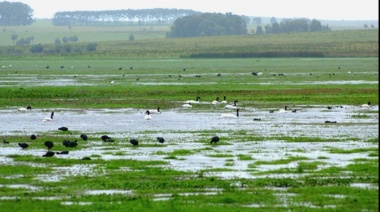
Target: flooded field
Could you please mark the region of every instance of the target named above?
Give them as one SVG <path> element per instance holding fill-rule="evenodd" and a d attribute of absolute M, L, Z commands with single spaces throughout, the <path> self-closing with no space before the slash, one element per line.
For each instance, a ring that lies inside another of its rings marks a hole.
<path fill-rule="evenodd" d="M 224 168 L 225 158 L 212 157 L 212 154 L 229 154 L 234 162 L 234 166 L 228 166 L 234 171 L 208 174 L 224 178 L 231 178 L 235 177 L 252 178 L 258 177 L 248 167 L 252 160 L 245 161 L 238 160 L 238 155 L 249 155 L 255 160 L 270 161 L 293 156 L 302 156 L 314 161 L 319 157 L 327 157 L 323 160 L 327 165 L 346 165 L 355 158 L 367 157 L 367 153 L 347 154 L 331 154 L 330 149 L 345 149 L 370 148 L 378 147 L 377 143 L 366 142 L 370 139 L 376 138 L 378 134 L 378 107 L 364 108 L 357 106 L 346 105 L 332 109 L 322 106 L 296 106 L 296 113 L 289 110 L 282 112 L 276 111 L 271 113 L 266 109 L 259 109 L 248 107 L 242 107 L 238 118 L 221 118 L 222 113 L 235 113 L 234 110 L 229 110 L 218 107 L 213 111 L 197 111 L 190 108 L 184 109 L 180 108 L 161 112 L 161 114 L 152 114 L 152 120 L 143 120 L 145 110 L 129 109 L 78 110 L 62 109 L 54 109 L 55 114 L 53 121 L 46 122 L 41 121 L 54 110 L 43 110 L 35 109 L 25 112 L 19 112 L 15 109 L 1 110 L 0 115 L 2 126 L 0 130 L 3 139 L 13 135 L 21 135 L 26 138 L 18 142 L 30 142 L 30 145 L 35 145 L 28 137 L 32 134 L 38 134 L 40 139 L 58 132 L 58 128 L 64 126 L 69 128 L 72 134 L 60 135 L 58 139 L 80 140 L 79 135 L 83 133 L 95 138 L 85 142 L 79 140 L 79 144 L 87 147 L 80 150 L 71 150 L 69 155 L 59 155 L 55 157 L 74 158 L 80 158 L 93 155 L 100 155 L 102 159 L 108 160 L 124 158 L 139 160 L 146 160 L 163 159 L 166 155 L 156 155 L 157 150 L 168 153 L 178 150 L 186 149 L 191 151 L 203 148 L 209 144 L 212 134 L 205 136 L 206 132 L 213 132 L 221 138 L 220 144 L 213 145 L 213 151 L 200 151 L 187 156 L 183 156 L 180 160 L 171 160 L 169 168 L 188 171 L 198 171 L 212 167 Z M 0 163 L 9 163 L 7 156 L 12 154 L 43 155 L 46 151 L 44 146 L 38 149 L 22 150 L 15 142 L 7 145 L 2 144 L 1 148 Z M 123 155 L 115 155 L 109 150 L 102 150 L 106 144 L 100 139 L 104 132 L 111 136 L 120 147 L 113 152 L 123 151 Z M 153 147 L 149 146 L 132 149 L 128 139 L 139 138 L 139 145 L 156 144 L 156 136 L 161 136 L 165 138 L 165 147 Z M 265 165 L 259 166 L 254 170 L 263 171 L 287 167 L 297 166 L 297 162 L 284 165 Z M 293 138 L 300 137 L 315 138 L 317 141 L 301 142 L 288 142 L 280 137 Z M 250 141 L 235 134 L 241 131 L 248 135 L 267 138 L 262 141 Z M 358 118 L 354 116 L 366 113 L 366 118 Z M 324 123 L 330 121 L 338 123 Z"/>
<path fill-rule="evenodd" d="M 376 207 L 378 193 L 378 137 L 379 131 L 378 90 L 378 60 L 344 63 L 340 59 L 327 66 L 312 66 L 309 62 L 324 64 L 313 60 L 304 63 L 298 59 L 291 60 L 290 65 L 281 65 L 281 60 L 264 60 L 244 60 L 228 65 L 225 60 L 208 61 L 206 66 L 195 61 L 191 67 L 179 62 L 174 68 L 163 62 L 135 65 L 133 69 L 124 70 L 114 61 L 98 61 L 94 64 L 84 65 L 79 60 L 60 69 L 62 61 L 57 61 L 48 70 L 44 60 L 36 67 L 31 62 L 21 67 L 16 63 L 1 69 L 3 76 L 0 80 L 3 101 L 0 113 L 0 208 L 26 208 L 37 205 L 32 211 L 38 211 L 43 206 L 73 211 L 132 211 L 148 211 L 159 208 L 163 211 L 215 211 L 219 209 L 286 211 L 293 210 L 307 211 L 308 209 L 346 211 L 370 211 Z M 235 109 L 226 109 L 224 104 L 211 104 L 215 97 L 227 95 L 227 100 L 239 99 L 239 116 Z M 184 108 L 182 99 L 194 99 L 197 95 L 202 96 L 199 103 L 190 108 Z M 154 109 L 157 105 L 162 107 L 159 114 L 151 114 L 151 120 L 145 120 L 146 109 Z M 51 141 L 55 144 L 51 149 L 55 154 L 51 157 L 43 157 L 48 151 L 44 141 Z M 17 105 L 33 102 L 31 110 L 19 111 Z M 77 147 L 65 147 L 63 140 L 77 141 Z M 113 138 L 113 142 L 105 142 L 101 138 L 104 134 Z M 219 136 L 219 142 L 211 144 L 212 136 Z M 129 139 L 138 139 L 138 146 L 133 146 Z M 23 149 L 18 145 L 25 142 L 30 146 Z M 89 140 L 82 140 L 80 134 L 86 134 Z M 360 106 L 367 101 L 373 101 L 372 105 Z M 166 140 L 160 144 L 156 137 L 162 137 Z M 260 71 L 260 75 L 254 76 L 252 70 Z M 69 131 L 59 131 L 60 127 L 67 127 Z M 30 139 L 32 134 L 38 135 L 36 140 Z M 329 102 L 340 103 L 335 105 L 323 105 Z M 67 150 L 67 154 L 57 154 Z"/>

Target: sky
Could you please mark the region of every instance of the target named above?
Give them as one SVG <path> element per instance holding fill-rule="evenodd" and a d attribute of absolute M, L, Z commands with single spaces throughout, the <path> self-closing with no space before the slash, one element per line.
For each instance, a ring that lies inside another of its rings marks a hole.
<path fill-rule="evenodd" d="M 34 18 L 52 18 L 55 12 L 66 11 L 76 11 L 81 10 L 90 11 L 109 10 L 132 9 L 143 9 L 164 8 L 171 9 L 175 8 L 180 9 L 189 9 L 202 12 L 210 12 L 225 13 L 229 12 L 238 15 L 242 15 L 258 17 L 293 18 L 304 18 L 322 20 L 379 20 L 379 0 L 5 0 L 9 2 L 21 2 L 30 6 L 34 11 Z"/>

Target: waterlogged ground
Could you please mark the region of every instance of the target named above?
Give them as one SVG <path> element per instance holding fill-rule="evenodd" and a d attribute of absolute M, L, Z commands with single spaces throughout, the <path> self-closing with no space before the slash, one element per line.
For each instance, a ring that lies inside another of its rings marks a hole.
<path fill-rule="evenodd" d="M 152 114 L 152 120 L 144 120 L 145 109 L 92 109 L 82 110 L 60 109 L 35 109 L 25 112 L 18 112 L 16 107 L 0 110 L 1 127 L 0 132 L 3 140 L 16 135 L 23 136 L 19 141 L 8 144 L 0 143 L 0 165 L 18 164 L 9 156 L 14 155 L 25 155 L 42 156 L 46 151 L 46 147 L 30 140 L 29 135 L 34 134 L 40 135 L 37 139 L 42 140 L 49 136 L 56 136 L 60 141 L 64 139 L 72 140 L 77 139 L 82 148 L 70 149 L 69 155 L 57 155 L 53 157 L 80 159 L 84 157 L 98 158 L 106 160 L 127 159 L 142 161 L 164 160 L 169 162 L 164 168 L 201 173 L 205 176 L 212 176 L 224 179 L 295 178 L 308 175 L 291 173 L 262 173 L 283 168 L 295 169 L 299 166 L 300 160 L 279 164 L 257 164 L 252 169 L 252 164 L 259 161 L 267 162 L 298 157 L 304 157 L 303 161 L 311 162 L 316 161 L 321 162 L 318 169 L 330 167 L 344 167 L 353 163 L 357 159 L 373 159 L 369 151 L 360 151 L 348 154 L 337 152 L 333 150 L 378 149 L 378 143 L 369 141 L 377 139 L 379 131 L 378 105 L 367 108 L 349 105 L 335 106 L 331 110 L 324 106 L 299 105 L 290 107 L 286 112 L 279 112 L 280 107 L 271 114 L 268 108 L 258 108 L 242 105 L 238 118 L 221 118 L 222 113 L 237 113 L 220 105 L 206 111 L 193 108 L 181 108 L 166 110 L 161 110 L 161 114 Z M 92 165 L 78 165 L 67 167 L 56 167 L 54 175 L 40 175 L 36 178 L 45 182 L 59 182 L 70 176 L 85 175 L 93 175 Z M 113 194 L 134 194 L 129 190 L 92 190 L 84 191 L 86 195 Z M 114 143 L 104 143 L 100 138 L 104 133 L 116 139 Z M 378 185 L 357 183 L 350 186 L 373 189 L 377 189 Z M 38 148 L 21 149 L 16 143 L 27 142 L 32 146 L 39 144 Z M 167 158 L 172 152 L 188 149 L 188 154 L 178 155 L 173 158 Z M 154 194 L 154 200 L 168 200 L 171 196 L 167 194 Z M 30 190 L 37 189 L 32 186 L 15 184 L 13 185 L 0 185 L 0 188 L 25 186 Z M 213 135 L 217 135 L 221 138 L 219 144 L 211 145 L 210 140 Z M 56 112 L 53 121 L 46 122 L 42 121 L 52 111 Z M 138 138 L 140 147 L 133 147 L 128 141 L 132 138 Z M 61 126 L 68 127 L 72 134 L 57 131 Z M 82 141 L 79 136 L 83 132 L 91 138 L 86 142 Z M 158 144 L 156 140 L 157 135 L 165 138 L 165 144 Z M 201 194 L 214 195 L 220 191 L 211 190 Z M 17 197 L 7 196 L 0 199 L 14 199 Z M 62 205 L 69 205 L 73 202 L 63 201 Z M 283 207 L 288 196 L 278 198 L 284 199 Z M 325 123 L 325 121 L 332 121 L 338 123 Z M 251 205 L 250 207 L 260 207 L 260 205 Z M 178 195 L 187 196 L 186 192 Z M 56 146 L 62 146 L 57 141 Z M 292 142 L 291 138 L 298 139 Z M 92 203 L 83 202 L 83 205 Z M 7 176 L 16 178 L 20 176 Z"/>
<path fill-rule="evenodd" d="M 330 148 L 348 149 L 377 147 L 377 143 L 365 142 L 378 136 L 378 107 L 364 108 L 346 105 L 329 109 L 324 106 L 304 106 L 300 105 L 289 109 L 283 113 L 276 111 L 270 114 L 269 109 L 258 109 L 250 107 L 241 107 L 238 118 L 222 118 L 221 113 L 228 113 L 237 114 L 232 110 L 224 109 L 221 105 L 210 111 L 198 111 L 191 108 L 183 108 L 168 110 L 161 110 L 161 114 L 152 114 L 152 120 L 144 120 L 144 110 L 130 109 L 79 110 L 61 109 L 54 109 L 55 114 L 53 120 L 49 122 L 41 121 L 50 115 L 50 110 L 33 109 L 27 112 L 19 112 L 15 109 L 1 110 L 0 115 L 2 122 L 0 132 L 4 140 L 10 135 L 22 135 L 26 138 L 18 142 L 29 142 L 33 145 L 29 137 L 32 134 L 38 134 L 40 139 L 58 132 L 58 127 L 67 126 L 72 133 L 61 135 L 62 139 L 75 140 L 82 140 L 78 137 L 82 132 L 94 138 L 90 140 L 85 149 L 71 152 L 67 157 L 81 157 L 94 154 L 101 155 L 105 159 L 112 159 L 120 157 L 142 160 L 151 160 L 164 157 L 155 155 L 156 150 L 170 152 L 179 149 L 187 149 L 191 150 L 203 148 L 209 144 L 210 137 L 217 134 L 221 139 L 220 143 L 230 145 L 214 145 L 215 151 L 219 153 L 226 153 L 236 156 L 242 154 L 249 155 L 258 160 L 278 160 L 289 154 L 307 157 L 313 159 L 323 156 L 329 157 L 329 162 L 335 164 L 340 163 L 345 164 L 354 157 L 364 157 L 360 154 L 351 155 L 328 154 Z M 185 157 L 186 160 L 175 160 L 171 162 L 174 169 L 199 170 L 209 167 L 224 167 L 225 158 L 211 158 L 201 152 Z M 121 156 L 104 155 L 103 144 L 100 138 L 104 133 L 116 139 L 115 143 L 125 145 L 125 149 L 118 149 L 126 154 Z M 41 155 L 46 151 L 43 145 L 40 149 L 21 150 L 15 142 L 8 145 L 1 145 L 1 161 L 4 161 L 8 154 L 24 154 Z M 130 150 L 129 138 L 138 138 L 140 145 L 157 143 L 156 139 L 157 135 L 166 138 L 165 147 L 146 147 Z M 235 161 L 237 173 L 223 175 L 220 177 L 229 177 L 236 174 L 252 178 L 255 176 L 248 173 L 243 174 L 247 164 L 253 162 Z M 316 138 L 315 142 L 287 142 L 280 137 L 299 137 Z M 241 141 L 242 137 L 238 132 L 256 137 L 267 137 L 269 141 Z M 336 121 L 337 123 L 329 124 L 324 121 Z M 258 169 L 271 169 L 270 167 L 264 166 Z M 317 142 L 318 139 L 323 140 L 331 142 Z M 291 111 L 297 108 L 297 112 Z"/>

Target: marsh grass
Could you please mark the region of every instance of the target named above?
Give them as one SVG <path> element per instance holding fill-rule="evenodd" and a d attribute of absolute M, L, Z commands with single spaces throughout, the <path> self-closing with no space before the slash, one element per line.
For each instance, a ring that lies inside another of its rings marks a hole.
<path fill-rule="evenodd" d="M 359 113 L 355 115 L 350 116 L 353 118 L 362 119 L 370 118 L 370 116 L 366 114 L 362 113 Z"/>
<path fill-rule="evenodd" d="M 347 150 L 339 149 L 332 148 L 329 152 L 331 153 L 342 154 L 347 154 L 358 153 L 367 152 L 378 151 L 378 149 L 376 148 L 363 148 Z"/>
<path fill-rule="evenodd" d="M 254 162 L 255 165 L 274 164 L 289 164 L 287 163 L 303 160 L 309 160 L 309 158 L 300 156 L 293 156 L 286 159 L 283 159 L 271 161 L 258 161 Z"/>

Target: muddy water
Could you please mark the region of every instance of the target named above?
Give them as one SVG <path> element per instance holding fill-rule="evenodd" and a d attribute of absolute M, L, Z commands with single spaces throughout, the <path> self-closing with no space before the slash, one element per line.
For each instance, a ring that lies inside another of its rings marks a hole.
<path fill-rule="evenodd" d="M 144 109 L 121 109 L 113 110 L 109 109 L 99 110 L 90 109 L 84 110 L 54 109 L 55 115 L 52 122 L 43 122 L 44 117 L 49 116 L 51 110 L 42 110 L 36 109 L 26 112 L 19 112 L 14 108 L 0 111 L 1 126 L 0 131 L 3 140 L 12 135 L 25 135 L 26 142 L 30 134 L 35 133 L 41 136 L 57 131 L 59 127 L 65 126 L 76 133 L 67 136 L 79 138 L 80 133 L 99 136 L 105 133 L 117 139 L 118 144 L 126 144 L 118 146 L 118 150 L 103 150 L 106 145 L 101 140 L 89 141 L 88 147 L 81 150 L 72 150 L 69 155 L 58 155 L 54 157 L 71 158 L 81 158 L 85 156 L 98 155 L 104 160 L 121 159 L 150 160 L 166 160 L 170 162 L 169 168 L 196 172 L 201 170 L 219 168 L 228 168 L 235 171 L 227 172 L 208 172 L 204 174 L 226 178 L 280 177 L 276 175 L 255 176 L 253 172 L 298 167 L 298 162 L 281 165 L 262 165 L 248 169 L 248 165 L 256 161 L 271 161 L 296 156 L 307 157 L 310 161 L 317 160 L 325 162 L 327 166 L 344 166 L 352 162 L 356 158 L 368 158 L 368 152 L 351 154 L 338 154 L 330 153 L 331 149 L 376 148 L 377 144 L 364 141 L 378 136 L 378 107 L 374 106 L 369 109 L 364 109 L 357 106 L 347 106 L 339 107 L 329 110 L 324 106 L 296 106 L 298 112 L 270 113 L 268 109 L 260 109 L 249 107 L 243 107 L 240 111 L 240 117 L 230 119 L 222 118 L 220 114 L 225 112 L 236 113 L 232 110 L 218 109 L 211 111 L 195 111 L 190 108 L 180 109 L 162 110 L 162 114 L 152 114 L 152 120 L 144 120 Z M 0 144 L 0 164 L 8 163 L 12 160 L 5 156 L 13 154 L 26 154 L 41 156 L 46 152 L 45 148 L 38 149 L 22 150 L 13 142 L 11 145 Z M 221 143 L 225 142 L 231 145 L 213 145 L 212 150 L 200 150 L 209 147 L 209 143 L 199 142 L 200 138 L 209 141 L 198 132 L 203 130 L 215 130 L 221 138 Z M 164 136 L 166 140 L 164 145 L 160 146 L 132 148 L 128 142 L 130 137 L 140 137 L 140 144 L 155 143 L 156 136 Z M 247 134 L 258 136 L 268 137 L 268 141 L 242 141 L 232 138 L 232 132 L 245 130 Z M 287 142 L 281 140 L 281 136 L 292 137 L 312 137 L 333 140 L 330 142 Z M 180 156 L 171 160 L 164 159 L 169 153 L 178 149 L 199 150 L 190 155 Z M 66 170 L 64 177 L 78 174 L 84 167 L 71 167 Z M 376 111 L 367 114 L 367 118 L 354 118 L 353 115 L 362 114 L 369 111 Z M 239 160 L 239 155 L 250 155 L 253 160 Z M 217 154 L 227 154 L 231 157 L 213 157 Z M 338 122 L 335 124 L 325 124 L 326 120 Z M 63 179 L 59 177 L 50 181 L 57 181 Z M 157 154 L 158 150 L 168 154 Z M 125 154 L 114 154 L 121 151 Z M 226 166 L 227 159 L 230 164 Z M 332 141 L 339 138 L 337 142 Z"/>

